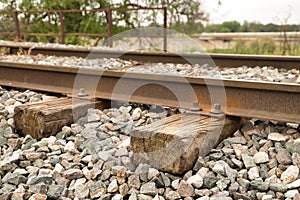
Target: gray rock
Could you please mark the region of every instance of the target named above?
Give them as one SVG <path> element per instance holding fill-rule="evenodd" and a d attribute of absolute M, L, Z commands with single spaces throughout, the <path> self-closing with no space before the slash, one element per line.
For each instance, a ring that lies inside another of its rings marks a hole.
<path fill-rule="evenodd" d="M 216 183 L 217 186 L 220 190 L 221 191 L 225 190 L 228 186 L 230 182 L 230 179 L 228 178 L 223 178 L 218 181 Z"/>
<path fill-rule="evenodd" d="M 293 165 L 300 166 L 300 153 L 293 153 L 292 156 L 292 161 Z"/>
<path fill-rule="evenodd" d="M 267 191 L 269 188 L 269 184 L 264 182 L 256 181 L 251 181 L 250 184 L 251 189 L 261 191 Z"/>
<path fill-rule="evenodd" d="M 182 197 L 190 197 L 194 196 L 194 189 L 191 184 L 190 184 L 183 180 L 181 180 L 179 184 L 178 191 L 179 195 Z"/>
<path fill-rule="evenodd" d="M 69 169 L 64 172 L 64 177 L 68 179 L 77 179 L 83 177 L 83 172 L 79 169 Z"/>
<path fill-rule="evenodd" d="M 223 141 L 225 142 L 229 142 L 231 144 L 243 144 L 243 145 L 247 143 L 246 139 L 243 137 L 231 137 L 233 138 L 228 138 L 225 140 Z"/>
<path fill-rule="evenodd" d="M 28 191 L 32 193 L 37 193 L 46 194 L 48 189 L 48 185 L 46 185 L 46 184 L 42 182 L 34 185 L 29 185 L 29 187 Z"/>
<path fill-rule="evenodd" d="M 37 176 L 34 176 L 29 178 L 27 182 L 27 184 L 31 185 L 40 183 L 42 182 L 46 184 L 51 184 L 53 180 L 52 175 L 41 175 Z"/>
<path fill-rule="evenodd" d="M 199 189 L 201 190 L 195 189 L 195 195 L 198 196 L 203 196 L 201 197 L 206 196 L 210 196 L 212 193 L 212 191 L 208 189 Z"/>
<path fill-rule="evenodd" d="M 7 138 L 0 136 L 0 147 L 4 147 L 2 146 L 7 145 L 7 140 L 8 142 Z"/>
<path fill-rule="evenodd" d="M 250 181 L 246 180 L 248 179 L 241 178 L 237 178 L 237 181 L 240 186 L 243 192 L 244 190 L 244 192 L 248 191 L 248 189 L 250 185 Z"/>
<path fill-rule="evenodd" d="M 112 195 L 110 194 L 106 194 L 102 195 L 99 199 L 100 200 L 111 200 L 112 199 Z"/>
<path fill-rule="evenodd" d="M 227 164 L 227 166 L 225 166 L 225 170 L 226 176 L 232 181 L 230 182 L 235 182 L 236 178 L 238 174 L 238 172 L 234 169 L 230 168 Z"/>
<path fill-rule="evenodd" d="M 104 183 L 101 181 L 97 181 L 90 189 L 90 197 L 93 198 L 97 198 L 105 195 L 106 191 L 106 187 Z"/>
<path fill-rule="evenodd" d="M 101 174 L 100 179 L 103 181 L 109 179 L 109 178 L 111 175 L 111 171 L 109 170 L 104 170 Z"/>
<path fill-rule="evenodd" d="M 210 159 L 214 160 L 218 160 L 222 158 L 224 155 L 223 153 L 213 153 L 209 155 Z"/>
<path fill-rule="evenodd" d="M 276 158 L 279 163 L 284 165 L 288 165 L 292 163 L 292 158 L 290 154 L 287 150 L 283 148 L 279 148 L 276 155 Z"/>
<path fill-rule="evenodd" d="M 215 177 L 206 177 L 202 180 L 205 182 L 203 182 L 205 187 L 210 189 L 214 187 L 215 185 L 216 187 L 216 183 L 219 179 Z"/>
<path fill-rule="evenodd" d="M 119 192 L 122 196 L 126 196 L 126 194 L 128 194 L 129 189 L 128 184 L 124 183 L 123 184 L 119 186 Z"/>
<path fill-rule="evenodd" d="M 152 195 L 152 196 L 156 195 L 157 191 L 157 189 L 155 183 L 151 182 L 147 183 L 145 183 L 145 184 L 141 186 L 140 192 L 141 194 Z"/>
<path fill-rule="evenodd" d="M 46 158 L 46 154 L 43 152 L 33 152 L 25 155 L 28 160 L 31 161 L 36 161 L 38 159 L 42 159 Z"/>
<path fill-rule="evenodd" d="M 218 174 L 224 175 L 226 174 L 225 171 L 225 166 L 227 166 L 227 163 L 226 163 L 222 160 L 218 161 L 217 161 L 212 168 L 213 171 Z"/>
<path fill-rule="evenodd" d="M 49 198 L 58 199 L 61 195 L 64 189 L 64 186 L 62 185 L 50 185 L 47 192 L 47 195 Z"/>
<path fill-rule="evenodd" d="M 242 155 L 242 159 L 244 164 L 247 169 L 254 167 L 256 167 L 255 161 L 254 161 L 253 157 L 252 157 L 247 154 L 242 154 L 241 157 Z"/>
<path fill-rule="evenodd" d="M 286 184 L 284 183 L 270 183 L 269 188 L 270 186 L 270 190 L 272 190 L 276 192 L 282 192 L 282 193 L 286 192 L 288 188 Z"/>
<path fill-rule="evenodd" d="M 74 193 L 76 197 L 80 199 L 84 199 L 88 197 L 89 193 L 89 187 L 85 184 L 81 184 L 79 185 L 75 188 L 75 192 Z"/>
<path fill-rule="evenodd" d="M 206 167 L 206 166 L 205 162 L 201 156 L 199 156 L 193 168 L 193 171 L 198 171 L 200 168 L 205 167 Z"/>
<path fill-rule="evenodd" d="M 16 186 L 8 184 L 2 184 L 1 188 L 0 189 L 0 194 L 5 194 L 9 193 L 17 188 L 16 187 Z"/>
<path fill-rule="evenodd" d="M 27 182 L 27 178 L 24 176 L 18 173 L 12 173 L 10 172 L 8 173 L 3 177 L 2 182 L 5 183 L 9 183 L 17 186 L 18 185 L 21 183 L 25 183 Z"/>
<path fill-rule="evenodd" d="M 138 200 L 138 197 L 136 193 L 132 193 L 129 197 L 129 199 L 127 200 Z"/>
<path fill-rule="evenodd" d="M 19 186 L 13 193 L 11 197 L 11 200 L 23 200 L 25 195 L 25 188 L 23 186 Z"/>
<path fill-rule="evenodd" d="M 11 170 L 13 168 L 13 164 L 7 159 L 0 161 L 0 169 L 4 171 Z"/>
<path fill-rule="evenodd" d="M 139 190 L 139 189 L 141 185 L 140 179 L 138 175 L 132 175 L 128 177 L 128 184 L 129 188 L 134 188 Z"/>
<path fill-rule="evenodd" d="M 154 198 L 152 196 L 143 194 L 138 194 L 138 200 L 151 200 Z"/>
<path fill-rule="evenodd" d="M 141 164 L 136 168 L 135 173 L 139 175 L 141 180 L 145 182 L 149 181 L 148 180 L 148 173 L 150 166 L 146 164 Z"/>
<path fill-rule="evenodd" d="M 160 172 L 161 177 L 165 187 L 169 187 L 171 185 L 171 181 L 170 180 L 164 173 Z"/>
<path fill-rule="evenodd" d="M 176 191 L 174 191 L 169 188 L 167 188 L 164 194 L 165 199 L 170 200 L 174 200 L 179 199 L 181 198 L 180 194 Z"/>
<path fill-rule="evenodd" d="M 241 161 L 234 158 L 231 159 L 234 164 L 241 169 L 243 168 L 243 162 L 241 162 Z"/>
<path fill-rule="evenodd" d="M 231 183 L 228 189 L 228 191 L 232 194 L 235 192 L 237 192 L 239 188 L 239 184 L 236 182 L 232 183 Z"/>

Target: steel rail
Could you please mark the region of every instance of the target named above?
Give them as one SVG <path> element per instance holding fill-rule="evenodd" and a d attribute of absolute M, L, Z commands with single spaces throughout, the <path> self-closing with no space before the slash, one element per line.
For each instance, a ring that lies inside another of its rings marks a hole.
<path fill-rule="evenodd" d="M 66 56 L 73 56 L 91 58 L 121 58 L 127 60 L 136 60 L 142 62 L 147 62 L 178 63 L 205 64 L 214 62 L 217 66 L 224 67 L 239 67 L 245 65 L 249 67 L 260 66 L 271 66 L 279 68 L 290 69 L 300 69 L 300 56 L 272 56 L 250 55 L 217 54 L 182 54 L 166 53 L 132 52 L 119 51 L 107 50 L 100 50 L 96 48 L 92 49 L 84 48 L 60 48 L 38 47 L 13 45 L 0 44 L 0 48 L 8 48 L 11 54 L 16 54 L 21 48 L 26 51 L 30 49 L 32 55 L 43 54 L 47 55 Z"/>
<path fill-rule="evenodd" d="M 151 74 L 130 73 L 111 71 L 87 70 L 71 68 L 23 64 L 0 62 L 0 85 L 8 86 L 60 93 L 66 94 L 72 96 L 76 95 L 80 88 L 85 88 L 90 98 L 97 97 L 95 98 L 129 101 L 148 104 L 154 104 L 173 107 L 191 108 L 194 101 L 198 102 L 203 111 L 209 112 L 214 103 L 220 103 L 227 115 L 275 120 L 289 122 L 300 123 L 300 85 L 294 84 L 290 84 L 259 82 L 208 79 L 159 75 Z M 174 88 L 182 93 L 179 100 L 176 94 L 169 88 Z M 211 98 L 211 90 L 216 96 L 220 95 L 220 101 Z M 187 92 L 191 87 L 197 98 Z M 222 93 L 225 89 L 225 105 L 222 101 Z M 129 89 L 134 87 L 134 91 Z"/>

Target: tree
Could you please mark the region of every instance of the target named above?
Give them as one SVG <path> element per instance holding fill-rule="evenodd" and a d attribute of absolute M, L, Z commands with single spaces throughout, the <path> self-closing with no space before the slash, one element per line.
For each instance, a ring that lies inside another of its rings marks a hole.
<path fill-rule="evenodd" d="M 235 21 L 226 21 L 228 22 L 223 22 L 222 26 L 227 29 L 230 31 L 228 32 L 237 32 L 239 31 L 241 26 L 239 22 Z"/>
<path fill-rule="evenodd" d="M 78 10 L 121 7 L 122 8 L 138 8 L 151 7 L 166 6 L 167 8 L 169 27 L 188 33 L 201 32 L 203 29 L 202 21 L 207 19 L 206 13 L 201 10 L 201 0 L 126 0 L 118 2 L 107 0 L 62 0 L 58 1 L 44 0 L 25 0 L 21 1 L 17 0 L 0 0 L 3 6 L 3 10 L 17 10 L 21 11 L 40 10 L 68 10 L 73 9 Z M 64 13 L 65 33 L 107 33 L 108 12 L 99 13 L 81 12 L 75 13 Z M 38 13 L 26 12 L 19 16 L 20 26 L 21 32 L 42 33 L 52 33 L 59 34 L 59 27 L 60 21 L 58 13 L 45 13 L 47 12 Z M 114 35 L 126 29 L 139 27 L 143 24 L 161 25 L 162 21 L 161 17 L 156 12 L 150 11 L 143 11 L 141 16 L 138 11 L 114 11 L 113 14 L 114 23 L 113 25 Z M 5 22 L 9 21 L 13 21 L 13 14 L 0 15 L 0 26 L 5 27 L 1 29 L 11 29 L 15 26 L 6 25 L 2 19 L 5 19 Z M 23 39 L 28 39 L 32 41 L 53 41 L 56 39 L 49 37 L 23 36 Z M 71 43 L 75 44 L 81 41 L 76 37 L 72 37 L 67 37 L 67 43 Z M 8 21 L 6 18 L 10 18 Z M 121 26 L 121 22 L 124 22 Z"/>

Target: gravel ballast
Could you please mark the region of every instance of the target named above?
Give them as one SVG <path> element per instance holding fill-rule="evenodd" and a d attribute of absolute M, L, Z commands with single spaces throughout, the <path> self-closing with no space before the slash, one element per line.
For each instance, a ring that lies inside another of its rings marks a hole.
<path fill-rule="evenodd" d="M 104 110 L 90 109 L 87 115 L 70 126 L 66 126 L 54 136 L 42 139 L 38 141 L 28 136 L 22 137 L 14 132 L 13 119 L 13 110 L 14 106 L 30 102 L 42 101 L 51 98 L 45 95 L 30 91 L 24 91 L 8 90 L 0 88 L 0 199 L 112 199 L 139 199 L 143 200 L 148 199 L 160 200 L 165 199 L 197 199 L 201 200 L 212 199 L 300 199 L 299 189 L 300 185 L 300 152 L 299 125 L 272 121 L 262 121 L 255 119 L 245 121 L 241 129 L 230 138 L 226 139 L 214 149 L 205 158 L 199 157 L 193 168 L 181 176 L 177 176 L 160 171 L 142 163 L 134 165 L 132 161 L 133 152 L 131 150 L 129 141 L 131 129 L 165 117 L 168 111 L 161 109 L 138 105 L 128 105 Z"/>
<path fill-rule="evenodd" d="M 206 64 L 202 65 L 197 64 L 193 65 L 189 64 L 157 63 L 148 63 L 144 64 L 134 61 L 129 61 L 116 58 L 112 58 L 92 59 L 76 57 L 68 57 L 48 56 L 39 54 L 35 56 L 25 55 L 4 55 L 0 56 L 0 62 L 8 62 L 25 63 L 43 65 L 58 66 L 87 69 L 106 70 L 111 70 L 127 72 L 158 74 L 178 76 L 191 77 L 214 78 L 218 79 L 241 80 L 275 82 L 296 83 L 300 83 L 300 72 L 297 68 L 289 70 L 281 68 L 277 68 L 270 66 L 263 66 L 249 67 L 245 66 L 235 67 L 225 67 L 211 66 Z"/>

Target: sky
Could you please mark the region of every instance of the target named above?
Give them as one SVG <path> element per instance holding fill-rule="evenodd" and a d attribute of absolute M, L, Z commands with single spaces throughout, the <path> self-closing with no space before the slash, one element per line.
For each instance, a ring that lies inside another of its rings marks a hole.
<path fill-rule="evenodd" d="M 300 0 L 221 0 L 221 5 L 218 5 L 218 0 L 202 0 L 204 10 L 208 12 L 210 16 L 209 19 L 210 19 L 209 23 L 221 23 L 224 21 L 229 21 L 234 20 L 238 21 L 242 23 L 246 20 L 250 22 L 260 22 L 264 24 L 270 23 L 281 24 L 285 24 L 285 20 L 287 19 L 287 23 L 290 24 L 294 23 L 296 24 L 300 24 Z"/>

